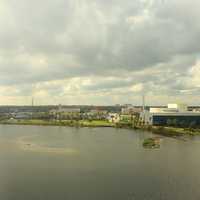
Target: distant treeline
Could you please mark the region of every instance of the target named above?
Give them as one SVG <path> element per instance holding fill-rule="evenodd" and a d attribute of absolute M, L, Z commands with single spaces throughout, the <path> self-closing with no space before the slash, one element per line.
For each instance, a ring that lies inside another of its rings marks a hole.
<path fill-rule="evenodd" d="M 49 112 L 50 110 L 58 108 L 58 106 L 56 105 L 49 105 L 45 106 L 0 106 L 0 113 L 5 113 L 22 112 Z M 119 112 L 121 111 L 121 107 L 119 106 L 101 106 L 79 105 L 71 105 L 69 106 L 63 105 L 62 108 L 80 108 L 80 111 L 83 112 L 87 112 L 93 109 L 106 110 L 109 112 Z"/>
<path fill-rule="evenodd" d="M 5 113 L 22 112 L 49 112 L 50 110 L 58 108 L 58 105 L 46 105 L 44 106 L 0 106 L 0 113 Z M 109 112 L 117 112 L 117 113 L 121 111 L 121 109 L 125 106 L 103 106 L 85 105 L 62 105 L 62 108 L 80 108 L 80 111 L 83 112 L 87 112 L 94 109 L 105 110 L 106 110 Z M 191 110 L 196 109 L 200 109 L 200 106 L 189 106 L 188 109 Z M 145 109 L 148 110 L 149 110 L 150 107 L 160 107 L 160 106 L 146 106 Z M 142 107 L 140 106 L 133 106 L 136 107 Z M 166 106 L 162 106 L 164 109 L 165 107 Z"/>

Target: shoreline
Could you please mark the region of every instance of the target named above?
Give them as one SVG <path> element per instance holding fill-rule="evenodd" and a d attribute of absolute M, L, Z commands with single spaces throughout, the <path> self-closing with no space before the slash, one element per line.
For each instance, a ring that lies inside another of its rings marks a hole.
<path fill-rule="evenodd" d="M 1 126 L 2 125 L 22 125 L 43 126 L 56 126 L 71 127 L 75 127 L 80 128 L 78 127 L 98 128 L 109 127 L 123 129 L 125 128 L 137 130 L 141 130 L 145 131 L 159 135 L 170 137 L 192 136 L 200 135 L 200 129 L 184 128 L 176 127 L 156 126 L 150 126 L 140 125 L 134 126 L 129 124 L 121 123 L 116 124 L 108 122 L 109 121 L 103 120 L 95 120 L 91 121 L 87 120 L 82 120 L 78 121 L 72 120 L 52 121 L 40 120 L 19 120 L 17 121 L 0 121 Z"/>
<path fill-rule="evenodd" d="M 0 121 L 0 124 L 3 125 L 21 125 L 43 126 L 54 126 L 77 127 L 115 127 L 115 124 L 107 122 L 107 121 L 97 120 L 91 121 L 83 120 L 79 121 L 71 120 L 55 121 L 37 120 L 20 120 L 18 121 Z"/>
<path fill-rule="evenodd" d="M 159 126 L 139 126 L 141 127 L 136 127 L 141 130 L 145 130 L 155 134 L 164 136 L 168 137 L 172 137 L 176 138 L 186 136 L 196 136 L 200 135 L 200 129 L 187 128 L 175 127 Z"/>

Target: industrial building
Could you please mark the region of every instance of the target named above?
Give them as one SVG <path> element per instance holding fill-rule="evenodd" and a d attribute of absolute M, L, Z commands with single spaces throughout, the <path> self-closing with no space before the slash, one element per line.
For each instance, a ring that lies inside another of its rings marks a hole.
<path fill-rule="evenodd" d="M 127 106 L 128 107 L 123 107 L 121 110 L 121 114 L 129 115 L 132 114 L 140 113 L 142 110 L 142 108 L 141 107 Z"/>
<path fill-rule="evenodd" d="M 80 112 L 80 108 L 70 107 L 64 108 L 66 107 L 64 107 L 60 104 L 58 107 L 58 108 L 50 110 L 49 113 L 52 114 L 57 115 L 58 113 L 61 114 L 66 114 L 64 113 L 69 114 L 79 114 Z"/>
<path fill-rule="evenodd" d="M 140 115 L 140 119 L 144 124 L 153 125 L 158 125 L 165 126 L 163 125 L 170 126 L 179 126 L 183 127 L 196 126 L 200 126 L 200 112 L 198 112 L 188 111 L 188 108 L 186 104 L 168 104 L 167 108 L 151 108 L 147 111 L 148 110 L 144 110 Z"/>

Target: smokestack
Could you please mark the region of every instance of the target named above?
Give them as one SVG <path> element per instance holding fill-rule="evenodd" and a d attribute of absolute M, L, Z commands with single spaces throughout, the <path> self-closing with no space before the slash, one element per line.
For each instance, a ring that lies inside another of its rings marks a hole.
<path fill-rule="evenodd" d="M 34 105 L 34 97 L 32 97 L 32 108 Z"/>
<path fill-rule="evenodd" d="M 143 94 L 142 99 L 142 110 L 145 111 L 145 96 Z"/>

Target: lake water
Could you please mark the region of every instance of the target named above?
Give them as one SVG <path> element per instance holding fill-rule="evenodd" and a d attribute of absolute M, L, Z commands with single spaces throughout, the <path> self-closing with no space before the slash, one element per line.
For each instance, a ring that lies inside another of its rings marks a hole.
<path fill-rule="evenodd" d="M 85 128 L 53 127 L 31 126 L 18 126 L 0 125 L 0 200 L 200 200 L 200 137 L 192 138 L 186 141 L 166 137 L 162 138 L 160 149 L 144 149 L 142 146 L 143 138 L 150 137 L 150 133 L 128 130 L 109 128 Z"/>

